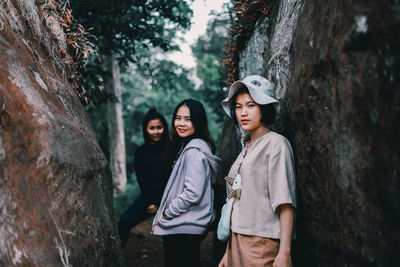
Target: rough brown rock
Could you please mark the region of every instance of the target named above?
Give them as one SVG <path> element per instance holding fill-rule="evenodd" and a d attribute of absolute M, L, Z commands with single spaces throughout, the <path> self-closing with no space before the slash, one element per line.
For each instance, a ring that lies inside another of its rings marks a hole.
<path fill-rule="evenodd" d="M 5 1 L 0 8 L 1 13 L 0 18 L 0 266 L 122 266 L 122 259 L 112 211 L 112 186 L 111 177 L 107 162 L 97 142 L 85 111 L 72 87 L 67 81 L 61 59 L 57 58 L 58 49 L 62 48 L 64 41 L 52 31 L 57 31 L 53 20 L 52 29 L 44 23 L 51 20 L 44 14 L 39 14 L 36 1 L 26 1 Z"/>
<path fill-rule="evenodd" d="M 311 261 L 321 266 L 396 266 L 400 264 L 400 257 L 397 250 L 400 246 L 399 214 L 400 166 L 400 92 L 399 88 L 400 40 L 400 4 L 396 1 L 330 1 L 322 3 L 318 1 L 307 1 L 304 5 L 296 32 L 295 59 L 288 98 L 292 120 L 296 126 L 295 143 L 298 169 L 299 199 L 298 231 L 299 235 L 298 260 L 304 263 Z"/>

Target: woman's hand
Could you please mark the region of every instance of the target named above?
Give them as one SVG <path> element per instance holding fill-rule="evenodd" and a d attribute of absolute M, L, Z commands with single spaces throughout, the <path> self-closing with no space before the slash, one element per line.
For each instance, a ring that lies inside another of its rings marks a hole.
<path fill-rule="evenodd" d="M 274 267 L 290 267 L 294 266 L 292 264 L 290 253 L 278 253 L 278 254 L 274 261 L 273 266 Z"/>
<path fill-rule="evenodd" d="M 150 214 L 155 214 L 157 211 L 157 206 L 153 204 L 147 207 L 147 212 Z"/>
<path fill-rule="evenodd" d="M 226 251 L 218 266 L 219 267 L 228 267 L 227 254 L 227 253 Z"/>

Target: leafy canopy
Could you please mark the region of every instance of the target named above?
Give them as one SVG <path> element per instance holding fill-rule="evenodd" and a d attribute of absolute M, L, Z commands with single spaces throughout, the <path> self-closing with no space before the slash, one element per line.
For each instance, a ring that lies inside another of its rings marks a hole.
<path fill-rule="evenodd" d="M 170 44 L 175 31 L 189 28 L 192 11 L 189 6 L 187 1 L 171 0 L 116 0 L 112 1 L 108 0 L 76 0 L 71 2 L 74 17 L 87 28 L 91 28 L 90 32 L 98 38 L 97 45 L 101 54 L 113 54 L 117 56 L 122 63 L 137 62 L 136 49 L 138 45 L 145 47 L 151 46 L 160 47 L 164 50 L 168 50 L 172 48 Z"/>

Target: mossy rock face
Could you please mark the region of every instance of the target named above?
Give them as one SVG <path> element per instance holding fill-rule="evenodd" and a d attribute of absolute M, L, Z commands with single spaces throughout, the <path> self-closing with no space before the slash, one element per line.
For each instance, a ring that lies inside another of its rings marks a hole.
<path fill-rule="evenodd" d="M 0 201 L 0 266 L 123 266 L 118 236 L 115 225 L 112 207 L 112 186 L 111 177 L 107 162 L 98 144 L 88 118 L 82 105 L 72 86 L 66 80 L 61 63 L 56 61 L 46 45 L 43 38 L 56 38 L 53 31 L 44 25 L 42 20 L 36 21 L 40 7 L 35 6 L 33 1 L 6 1 L 9 5 L 2 5 L 0 20 Z M 52 24 L 53 30 L 58 27 Z M 52 46 L 55 50 L 60 47 Z"/>
<path fill-rule="evenodd" d="M 394 266 L 400 264 L 400 254 L 396 251 L 400 246 L 400 197 L 400 144 L 399 140 L 400 130 L 400 52 L 399 4 L 395 1 L 273 1 L 267 16 L 259 19 L 253 34 L 240 52 L 239 67 L 239 78 L 252 74 L 260 74 L 271 80 L 276 89 L 275 94 L 281 101 L 280 121 L 273 128 L 288 137 L 294 149 L 296 161 L 298 203 L 297 214 L 297 238 L 294 242 L 294 256 L 295 266 Z M 232 130 L 223 137 L 225 143 L 236 138 L 236 133 Z M 223 164 L 231 161 L 232 152 L 222 156 Z"/>

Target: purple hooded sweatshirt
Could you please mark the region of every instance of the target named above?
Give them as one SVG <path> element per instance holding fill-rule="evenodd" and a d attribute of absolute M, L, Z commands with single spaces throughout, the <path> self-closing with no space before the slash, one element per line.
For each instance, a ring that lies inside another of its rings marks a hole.
<path fill-rule="evenodd" d="M 219 158 L 213 155 L 209 146 L 204 140 L 195 138 L 191 140 L 182 151 L 173 169 L 163 194 L 160 206 L 153 220 L 153 234 L 158 235 L 183 234 L 202 234 L 206 232 L 208 227 L 215 219 L 215 212 L 213 207 L 214 193 L 212 187 L 216 180 L 216 174 L 218 170 L 218 166 Z M 171 220 L 162 219 L 163 211 L 167 217 L 172 218 Z"/>

